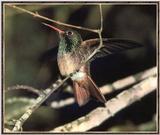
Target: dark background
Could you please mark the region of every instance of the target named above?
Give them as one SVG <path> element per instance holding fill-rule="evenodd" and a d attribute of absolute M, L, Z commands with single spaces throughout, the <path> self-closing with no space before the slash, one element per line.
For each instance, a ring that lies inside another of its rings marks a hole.
<path fill-rule="evenodd" d="M 103 14 L 104 22 L 103 37 L 112 38 L 120 38 L 133 40 L 143 44 L 143 47 L 130 50 L 117 54 L 111 55 L 107 57 L 97 59 L 91 63 L 91 74 L 93 79 L 99 87 L 100 86 L 110 83 L 130 75 L 143 71 L 156 65 L 156 5 L 120 4 L 106 4 L 102 6 L 103 8 Z M 56 61 L 49 59 L 45 62 L 40 61 L 40 58 L 44 52 L 51 48 L 58 46 L 59 39 L 58 34 L 40 23 L 45 21 L 7 6 L 4 6 L 4 17 L 3 21 L 4 27 L 4 54 L 5 58 L 4 65 L 5 88 L 15 85 L 20 84 L 32 86 L 39 89 L 44 89 L 57 80 L 59 73 Z M 73 96 L 73 94 L 62 91 L 53 95 L 28 119 L 24 125 L 23 130 L 36 131 L 50 130 L 55 127 L 71 121 L 81 116 L 86 114 L 101 104 L 93 100 L 92 100 L 86 105 L 80 108 L 76 103 L 60 109 L 54 109 L 48 106 L 51 101 L 64 99 Z M 104 131 L 108 130 L 115 131 L 135 131 L 140 130 L 144 131 L 149 130 L 156 130 L 155 118 L 156 106 L 156 93 L 152 93 L 150 94 L 114 116 L 97 128 L 91 129 L 94 131 Z M 78 25 L 94 29 L 99 28 L 100 24 L 99 8 L 95 5 L 80 4 L 54 5 L 33 4 L 23 4 L 19 6 L 34 12 L 38 12 L 39 14 L 56 20 L 75 25 Z M 27 92 L 14 91 L 9 93 L 6 95 L 6 116 L 5 123 L 12 119 L 18 118 L 26 110 L 22 107 L 29 105 L 29 99 L 33 99 L 37 96 Z M 81 30 L 77 30 L 82 36 L 83 40 L 98 37 L 96 34 Z M 106 99 L 108 100 L 118 94 L 118 92 L 112 94 L 106 95 Z M 52 24 L 62 29 L 66 29 L 68 28 Z M 17 98 L 9 103 L 7 100 Z M 23 101 L 19 100 L 20 97 L 27 100 Z M 13 127 L 6 124 L 9 128 Z"/>

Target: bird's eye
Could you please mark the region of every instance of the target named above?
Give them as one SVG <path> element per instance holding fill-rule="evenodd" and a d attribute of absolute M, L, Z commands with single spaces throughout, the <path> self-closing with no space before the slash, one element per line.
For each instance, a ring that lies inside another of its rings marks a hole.
<path fill-rule="evenodd" d="M 71 35 L 73 35 L 73 32 L 71 31 L 67 31 L 66 34 L 70 36 Z"/>

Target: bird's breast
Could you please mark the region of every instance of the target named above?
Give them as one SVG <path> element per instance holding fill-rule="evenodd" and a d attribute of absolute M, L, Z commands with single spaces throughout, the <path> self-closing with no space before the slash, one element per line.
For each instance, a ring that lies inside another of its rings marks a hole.
<path fill-rule="evenodd" d="M 61 73 L 61 74 L 65 76 L 70 74 L 76 71 L 79 67 L 81 63 L 80 58 L 75 56 L 72 55 L 74 54 L 65 54 L 62 56 L 58 56 L 58 63 L 59 69 Z"/>

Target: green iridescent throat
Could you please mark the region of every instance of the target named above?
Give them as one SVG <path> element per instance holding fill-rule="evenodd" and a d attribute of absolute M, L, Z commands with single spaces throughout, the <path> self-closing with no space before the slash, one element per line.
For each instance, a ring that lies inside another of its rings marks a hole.
<path fill-rule="evenodd" d="M 72 52 L 76 50 L 80 45 L 82 41 L 81 37 L 78 33 L 74 33 L 71 37 L 71 34 L 70 36 L 68 35 L 60 36 L 60 43 L 59 44 L 58 55 L 64 55 L 64 54 Z"/>

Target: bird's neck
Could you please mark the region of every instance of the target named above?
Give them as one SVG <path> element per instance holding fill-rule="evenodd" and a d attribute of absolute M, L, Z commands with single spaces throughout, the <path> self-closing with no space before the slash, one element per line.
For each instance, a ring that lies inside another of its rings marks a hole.
<path fill-rule="evenodd" d="M 59 45 L 58 54 L 59 56 L 63 56 L 65 54 L 71 53 L 77 50 L 79 46 L 79 44 L 75 44 L 74 42 L 70 42 L 66 40 L 62 39 L 61 38 Z"/>

